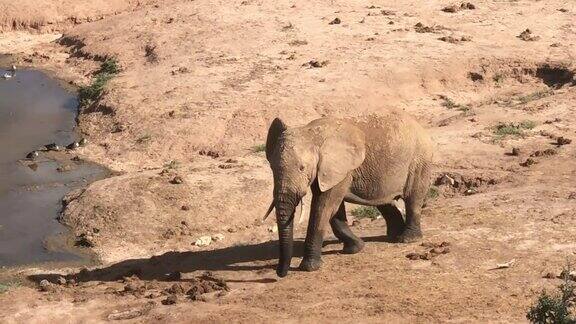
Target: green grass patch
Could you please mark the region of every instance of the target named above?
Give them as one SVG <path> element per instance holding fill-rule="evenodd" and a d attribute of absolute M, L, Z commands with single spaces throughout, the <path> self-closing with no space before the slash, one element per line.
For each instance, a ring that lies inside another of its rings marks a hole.
<path fill-rule="evenodd" d="M 434 186 L 433 186 L 429 188 L 428 195 L 427 194 L 428 199 L 434 199 L 438 198 L 440 194 L 438 188 Z"/>
<path fill-rule="evenodd" d="M 361 218 L 365 218 L 376 219 L 380 214 L 379 210 L 375 207 L 371 206 L 362 206 L 352 210 L 351 214 L 355 217 L 360 219 Z"/>
<path fill-rule="evenodd" d="M 78 91 L 78 94 L 81 108 L 89 105 L 100 97 L 108 82 L 116 75 L 120 72 L 119 65 L 115 59 L 106 59 L 101 65 L 99 70 L 95 74 L 92 81 L 89 85 L 81 87 Z"/>
<path fill-rule="evenodd" d="M 465 112 L 470 110 L 472 108 L 468 105 L 466 105 L 458 104 L 451 99 L 445 96 L 443 96 L 440 98 L 444 100 L 442 104 L 442 106 L 443 106 L 449 109 L 454 109 L 459 110 Z"/>
<path fill-rule="evenodd" d="M 19 282 L 0 282 L 0 294 L 6 293 L 8 291 L 13 288 L 21 286 Z"/>
<path fill-rule="evenodd" d="M 570 279 L 570 266 L 562 271 L 563 281 L 558 287 L 558 292 L 551 294 L 543 291 L 534 305 L 531 307 L 526 316 L 531 323 L 546 323 L 571 324 L 576 323 L 576 316 L 572 313 L 574 310 L 574 301 L 576 297 L 574 284 Z"/>
<path fill-rule="evenodd" d="M 255 153 L 264 152 L 266 149 L 266 144 L 261 144 L 254 146 L 252 149 L 253 152 Z"/>
<path fill-rule="evenodd" d="M 522 104 L 530 103 L 529 102 L 544 98 L 553 94 L 553 90 L 541 90 L 526 95 L 520 96 L 516 99 Z"/>
<path fill-rule="evenodd" d="M 527 120 L 519 123 L 500 123 L 494 127 L 493 131 L 495 135 L 499 137 L 514 136 L 525 136 L 525 130 L 530 130 L 536 127 L 537 123 L 533 121 Z"/>

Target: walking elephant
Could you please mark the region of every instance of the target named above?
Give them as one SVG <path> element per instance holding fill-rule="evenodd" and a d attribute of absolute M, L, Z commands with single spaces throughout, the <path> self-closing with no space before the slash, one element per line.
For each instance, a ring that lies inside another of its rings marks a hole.
<path fill-rule="evenodd" d="M 349 119 L 323 118 L 317 119 L 304 126 L 289 128 L 277 117 L 269 128 L 266 145 L 266 156 L 272 169 L 274 180 L 273 200 L 267 215 L 275 208 L 279 237 L 279 263 L 277 269 L 278 276 L 283 277 L 287 275 L 293 251 L 293 227 L 295 210 L 310 187 L 312 194 L 312 200 L 304 254 L 300 269 L 306 271 L 316 271 L 321 265 L 321 250 L 326 227 L 330 225 L 336 237 L 343 242 L 343 252 L 353 254 L 362 250 L 364 242 L 350 231 L 346 219 L 345 202 L 377 207 L 383 215 L 387 224 L 387 236 L 398 242 L 412 242 L 421 238 L 420 215 L 430 185 L 433 144 L 423 128 L 407 114 L 399 111 L 390 111 L 383 115 Z M 391 203 L 397 198 L 403 198 L 406 206 L 406 220 Z"/>

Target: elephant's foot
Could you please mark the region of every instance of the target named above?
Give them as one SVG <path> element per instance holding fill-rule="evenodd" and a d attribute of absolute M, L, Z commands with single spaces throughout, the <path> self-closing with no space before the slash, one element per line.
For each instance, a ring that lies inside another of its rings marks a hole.
<path fill-rule="evenodd" d="M 361 240 L 356 240 L 358 241 L 353 241 L 345 242 L 343 247 L 343 251 L 342 252 L 346 254 L 354 254 L 358 253 L 364 249 L 365 243 Z"/>
<path fill-rule="evenodd" d="M 301 263 L 299 267 L 300 270 L 309 272 L 318 270 L 321 266 L 322 264 L 322 260 L 320 259 L 310 259 L 304 258 Z"/>
<path fill-rule="evenodd" d="M 420 229 L 416 230 L 406 229 L 404 232 L 395 238 L 395 242 L 402 243 L 411 243 L 416 242 L 422 238 L 422 233 Z"/>

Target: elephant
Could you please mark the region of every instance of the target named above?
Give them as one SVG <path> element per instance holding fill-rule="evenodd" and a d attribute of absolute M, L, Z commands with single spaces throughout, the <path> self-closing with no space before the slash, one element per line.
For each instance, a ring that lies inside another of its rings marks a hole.
<path fill-rule="evenodd" d="M 273 200 L 265 217 L 275 208 L 279 240 L 279 261 L 276 272 L 279 277 L 285 277 L 289 269 L 293 252 L 293 232 L 295 211 L 308 191 L 312 193 L 309 221 L 304 246 L 304 254 L 299 269 L 305 271 L 315 271 L 321 267 L 321 251 L 326 228 L 329 223 L 335 236 L 343 243 L 343 253 L 352 254 L 360 252 L 365 243 L 349 229 L 344 202 L 377 207 L 386 221 L 388 238 L 396 242 L 414 242 L 422 237 L 420 217 L 422 207 L 425 202 L 431 182 L 433 151 L 433 142 L 422 127 L 405 112 L 392 110 L 381 114 L 350 118 L 322 117 L 303 126 L 290 128 L 279 118 L 274 119 L 268 130 L 265 153 L 273 174 L 274 181 Z M 392 202 L 401 198 L 405 201 L 406 210 L 405 219 Z"/>

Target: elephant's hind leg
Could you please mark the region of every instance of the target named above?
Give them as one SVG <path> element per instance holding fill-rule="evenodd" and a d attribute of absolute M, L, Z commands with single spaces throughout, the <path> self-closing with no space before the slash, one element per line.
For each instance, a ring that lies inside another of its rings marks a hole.
<path fill-rule="evenodd" d="M 393 241 L 397 241 L 399 236 L 404 232 L 405 228 L 405 223 L 403 217 L 401 213 L 395 205 L 389 204 L 377 206 L 380 212 L 384 218 L 386 222 L 387 228 L 387 236 L 388 240 Z"/>
<path fill-rule="evenodd" d="M 418 241 L 422 236 L 421 226 L 420 222 L 422 206 L 423 206 L 427 196 L 430 185 L 431 172 L 429 166 L 426 164 L 417 168 L 410 180 L 404 198 L 406 206 L 406 226 L 402 234 L 398 238 L 398 242 L 408 243 Z"/>
<path fill-rule="evenodd" d="M 342 202 L 339 208 L 333 217 L 330 221 L 330 224 L 335 235 L 344 245 L 343 249 L 343 253 L 350 254 L 354 254 L 360 252 L 364 246 L 364 242 L 354 234 L 352 232 L 347 223 L 347 220 L 345 208 L 345 204 L 346 203 Z"/>

